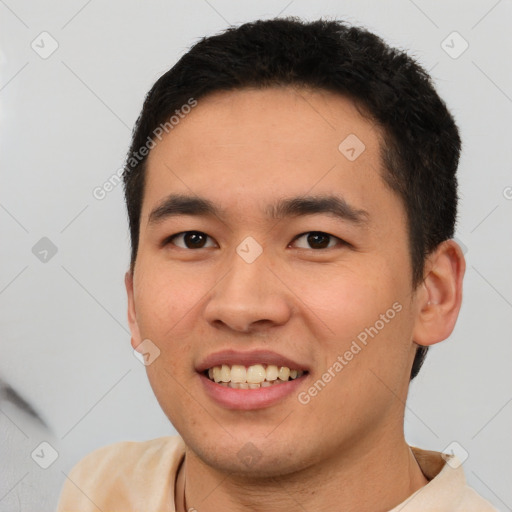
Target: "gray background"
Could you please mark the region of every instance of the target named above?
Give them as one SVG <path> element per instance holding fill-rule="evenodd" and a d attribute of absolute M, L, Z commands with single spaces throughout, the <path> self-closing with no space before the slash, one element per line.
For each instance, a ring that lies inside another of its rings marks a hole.
<path fill-rule="evenodd" d="M 239 2 L 232 0 L 155 1 L 151 2 L 86 0 L 33 2 L 0 0 L 0 140 L 1 162 L 0 219 L 2 238 L 0 245 L 0 378 L 5 384 L 0 396 L 0 511 L 53 511 L 60 488 L 73 463 L 92 450 L 113 441 L 147 439 L 175 432 L 159 408 L 146 379 L 144 368 L 132 354 L 127 323 L 123 275 L 128 266 L 129 242 L 121 185 L 98 201 L 92 193 L 122 166 L 132 127 L 149 87 L 201 36 L 216 33 L 231 24 L 279 15 L 298 15 L 306 18 L 337 17 L 368 27 L 394 45 L 410 50 L 431 74 L 461 128 L 464 147 L 460 167 L 460 220 L 456 235 L 468 251 L 465 298 L 458 324 L 449 340 L 433 348 L 419 377 L 412 386 L 406 413 L 406 434 L 410 444 L 442 451 L 455 441 L 455 453 L 469 455 L 463 464 L 470 484 L 501 510 L 512 510 L 511 462 L 512 388 L 511 376 L 512 248 L 510 221 L 512 210 L 512 151 L 510 123 L 512 108 L 511 43 L 512 4 L 511 0 L 467 2 L 404 1 L 277 1 Z M 9 385 L 34 408 L 44 424 L 22 409 L 7 390 Z M 40 467 L 53 461 L 54 452 L 40 442 L 47 441 L 59 455 L 47 470 Z M 46 56 L 54 39 L 58 50 Z M 46 236 L 58 251 L 53 255 L 48 242 Z M 459 56 L 466 40 L 470 47 Z"/>

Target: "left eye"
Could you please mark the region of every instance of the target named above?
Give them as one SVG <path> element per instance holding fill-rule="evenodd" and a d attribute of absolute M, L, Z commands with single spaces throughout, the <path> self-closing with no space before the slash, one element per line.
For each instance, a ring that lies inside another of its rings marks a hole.
<path fill-rule="evenodd" d="M 172 243 L 177 246 L 181 248 L 188 249 L 199 249 L 207 247 L 215 247 L 215 244 L 207 245 L 207 240 L 211 238 L 203 232 L 195 231 L 186 231 L 173 235 L 165 240 L 164 244 Z"/>
<path fill-rule="evenodd" d="M 311 232 L 305 233 L 295 238 L 293 242 L 302 241 L 298 245 L 299 248 L 308 249 L 324 249 L 334 247 L 338 243 L 343 244 L 343 241 L 337 237 L 323 232 L 313 231 Z"/>

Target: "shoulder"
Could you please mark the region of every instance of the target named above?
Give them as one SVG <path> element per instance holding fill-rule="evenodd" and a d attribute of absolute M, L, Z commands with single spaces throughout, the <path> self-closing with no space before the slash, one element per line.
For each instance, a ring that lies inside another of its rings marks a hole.
<path fill-rule="evenodd" d="M 116 443 L 96 449 L 79 461 L 77 465 L 73 468 L 72 473 L 75 474 L 85 470 L 91 470 L 98 471 L 104 468 L 112 469 L 112 465 L 119 466 L 123 464 L 129 464 L 132 471 L 137 470 L 146 470 L 148 465 L 157 463 L 164 464 L 170 460 L 169 458 L 183 451 L 183 442 L 180 436 L 168 436 L 140 442 L 134 441 L 125 441 Z"/>
<path fill-rule="evenodd" d="M 486 500 L 476 492 L 472 487 L 466 486 L 462 494 L 461 501 L 459 505 L 459 510 L 466 512 L 498 512 L 498 510 Z"/>
<path fill-rule="evenodd" d="M 401 506 L 391 512 L 403 511 L 444 510 L 467 512 L 498 512 L 492 505 L 467 484 L 461 460 L 454 454 L 448 454 L 410 446 L 412 451 L 425 477 L 429 480 L 428 484 L 409 497 Z"/>
<path fill-rule="evenodd" d="M 166 498 L 166 494 L 173 485 L 177 469 L 183 457 L 185 448 L 183 440 L 178 436 L 169 436 L 142 442 L 120 442 L 97 449 L 81 459 L 66 477 L 59 504 L 58 512 L 69 512 L 77 510 L 84 512 L 100 509 L 125 511 L 132 510 L 140 503 L 147 502 L 144 497 L 150 496 L 155 503 Z"/>

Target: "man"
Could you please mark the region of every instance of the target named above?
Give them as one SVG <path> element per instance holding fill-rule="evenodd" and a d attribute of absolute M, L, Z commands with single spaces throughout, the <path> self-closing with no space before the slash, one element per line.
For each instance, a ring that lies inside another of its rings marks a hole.
<path fill-rule="evenodd" d="M 457 203 L 456 174 L 461 144 L 455 122 L 419 65 L 369 32 L 334 21 L 303 22 L 292 18 L 253 22 L 200 41 L 157 81 L 147 96 L 135 128 L 124 177 L 132 244 L 131 266 L 125 277 L 133 347 L 143 354 L 150 382 L 160 405 L 180 435 L 141 443 L 121 443 L 95 451 L 76 466 L 63 490 L 59 511 L 227 511 L 283 509 L 365 511 L 486 511 L 495 509 L 466 485 L 462 468 L 455 457 L 410 447 L 404 439 L 403 420 L 409 382 L 419 370 L 428 347 L 450 336 L 461 305 L 464 258 L 453 237 Z"/>

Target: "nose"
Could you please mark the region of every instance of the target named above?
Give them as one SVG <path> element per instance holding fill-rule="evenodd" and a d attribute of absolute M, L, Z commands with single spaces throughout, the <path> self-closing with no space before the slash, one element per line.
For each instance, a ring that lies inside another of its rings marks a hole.
<path fill-rule="evenodd" d="M 288 321 L 292 313 L 291 299 L 286 287 L 267 266 L 268 263 L 263 253 L 255 262 L 247 263 L 235 252 L 229 270 L 213 289 L 205 308 L 205 316 L 207 321 L 217 328 L 224 328 L 243 333 L 248 333 L 262 331 L 272 327 L 283 325 Z"/>

